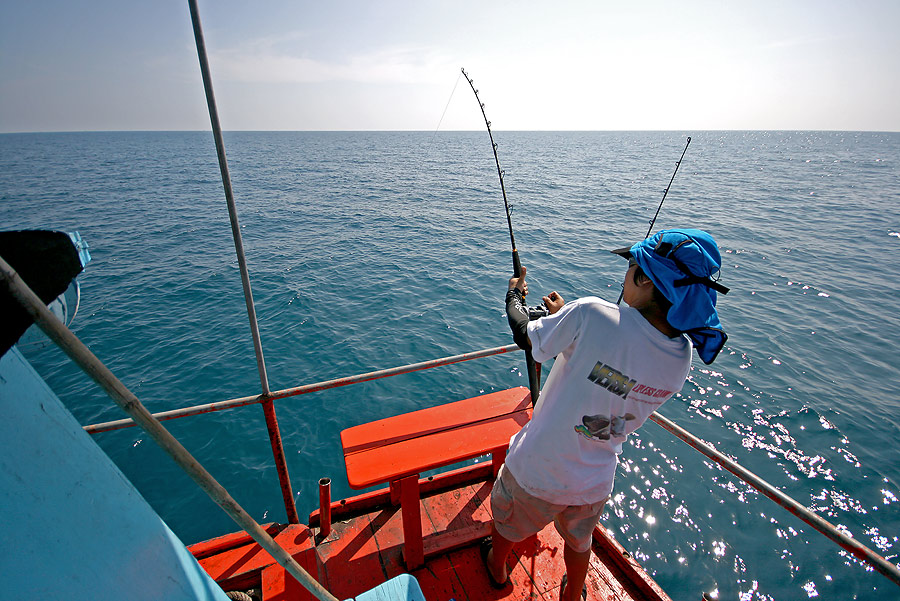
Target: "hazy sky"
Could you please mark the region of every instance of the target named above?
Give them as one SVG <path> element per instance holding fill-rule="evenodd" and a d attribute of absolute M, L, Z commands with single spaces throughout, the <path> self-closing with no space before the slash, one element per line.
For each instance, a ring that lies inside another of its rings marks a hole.
<path fill-rule="evenodd" d="M 200 6 L 222 125 L 225 130 L 426 130 L 479 129 L 484 126 L 475 99 L 459 71 L 464 66 L 476 82 L 495 130 L 644 130 L 781 129 L 900 130 L 900 0 L 581 1 L 497 2 L 489 0 L 417 1 L 200 0 Z M 209 130 L 209 124 L 186 0 L 0 0 L 0 132 L 112 130 Z"/>

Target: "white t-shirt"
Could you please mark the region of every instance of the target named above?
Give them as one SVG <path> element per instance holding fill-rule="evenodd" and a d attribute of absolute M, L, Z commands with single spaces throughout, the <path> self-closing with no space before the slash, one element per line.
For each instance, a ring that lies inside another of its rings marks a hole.
<path fill-rule="evenodd" d="M 531 421 L 511 439 L 506 465 L 519 484 L 531 494 L 551 503 L 577 505 L 596 503 L 611 494 L 618 454 L 627 435 L 643 424 L 649 415 L 682 387 L 690 368 L 692 345 L 686 336 L 669 338 L 650 324 L 638 311 L 626 305 L 620 307 L 595 297 L 587 297 L 568 303 L 557 313 L 528 323 L 528 332 L 535 361 L 542 363 L 556 356 L 551 372 L 542 389 Z"/>

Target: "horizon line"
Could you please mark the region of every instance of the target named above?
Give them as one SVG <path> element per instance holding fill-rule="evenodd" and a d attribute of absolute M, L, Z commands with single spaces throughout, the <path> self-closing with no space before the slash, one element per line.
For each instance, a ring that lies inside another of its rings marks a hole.
<path fill-rule="evenodd" d="M 795 133 L 814 132 L 869 133 L 900 133 L 900 130 L 840 129 L 818 128 L 814 129 L 806 128 L 795 129 L 775 128 L 751 129 L 740 128 L 720 129 L 694 129 L 684 128 L 662 129 L 499 129 L 491 128 L 496 132 L 521 133 L 634 133 L 729 132 L 791 132 Z M 477 129 L 433 130 L 417 129 L 225 129 L 222 133 L 425 133 L 435 135 L 442 133 L 467 133 L 484 132 L 483 128 Z M 0 131 L 0 135 L 55 134 L 127 133 L 212 133 L 212 129 L 187 129 L 183 130 L 165 129 L 114 129 L 74 130 L 40 130 Z"/>

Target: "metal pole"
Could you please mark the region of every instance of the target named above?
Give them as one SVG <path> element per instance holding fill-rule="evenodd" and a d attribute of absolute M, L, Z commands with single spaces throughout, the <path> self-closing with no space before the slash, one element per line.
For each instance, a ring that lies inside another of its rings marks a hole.
<path fill-rule="evenodd" d="M 235 249 L 237 256 L 257 361 L 263 394 L 268 394 L 269 388 L 255 309 L 236 208 L 225 151 L 224 142 L 216 105 L 207 56 L 196 1 L 189 0 L 191 14 L 195 38 L 210 117 L 231 225 Z"/>
<path fill-rule="evenodd" d="M 238 219 L 228 167 L 221 127 L 219 120 L 202 29 L 196 0 L 189 0 L 193 28 L 200 66 L 226 199 L 248 315 L 257 362 L 263 396 L 270 392 L 256 314 Z M 299 523 L 282 442 L 278 434 L 277 421 L 274 416 L 274 405 L 264 409 L 270 437 L 270 441 L 284 499 L 287 516 L 291 523 Z"/>
<path fill-rule="evenodd" d="M 382 370 L 315 383 L 273 392 L 267 398 L 272 400 L 291 397 L 343 386 L 389 377 L 456 363 L 521 350 L 513 344 L 502 347 L 498 347 Z M 173 419 L 255 404 L 264 401 L 264 397 L 257 395 L 161 412 L 153 414 L 159 421 Z M 125 419 L 85 426 L 85 430 L 92 434 L 131 427 L 135 425 L 132 419 Z"/>
<path fill-rule="evenodd" d="M 290 480 L 286 463 L 282 440 L 273 401 L 272 399 L 267 399 L 262 402 L 263 410 L 271 445 L 276 462 L 276 467 L 281 485 L 282 494 L 289 523 L 294 524 L 300 523 L 290 484 Z"/>
<path fill-rule="evenodd" d="M 850 536 L 843 533 L 833 525 L 753 473 L 729 458 L 672 421 L 654 412 L 650 418 L 666 430 L 675 435 L 778 504 L 835 542 L 848 552 L 867 563 L 896 584 L 900 585 L 900 569 L 890 562 Z"/>
<path fill-rule="evenodd" d="M 24 282 L 7 262 L 0 257 L 0 274 L 11 294 L 24 307 L 47 336 L 52 340 L 77 364 L 106 391 L 108 395 L 146 431 L 162 448 L 219 506 L 267 552 L 299 582 L 321 601 L 338 601 L 308 573 L 272 538 L 168 431 L 150 413 L 134 394 L 67 328 L 52 314 L 38 297 Z"/>

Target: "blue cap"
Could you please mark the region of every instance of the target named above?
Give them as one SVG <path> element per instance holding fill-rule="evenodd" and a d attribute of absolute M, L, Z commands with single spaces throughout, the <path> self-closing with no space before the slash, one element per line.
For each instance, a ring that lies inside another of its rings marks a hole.
<path fill-rule="evenodd" d="M 629 248 L 611 251 L 627 258 L 633 258 L 660 291 L 672 304 L 666 319 L 672 327 L 687 334 L 691 339 L 701 359 L 707 364 L 712 363 L 728 338 L 722 327 L 716 309 L 717 292 L 724 294 L 730 290 L 714 280 L 721 267 L 721 257 L 715 240 L 708 232 L 696 229 L 671 229 L 661 231 Z"/>

